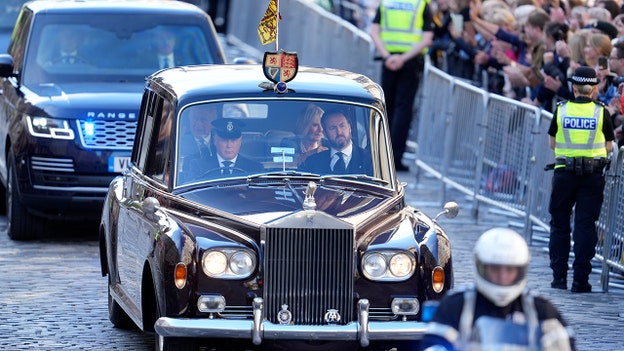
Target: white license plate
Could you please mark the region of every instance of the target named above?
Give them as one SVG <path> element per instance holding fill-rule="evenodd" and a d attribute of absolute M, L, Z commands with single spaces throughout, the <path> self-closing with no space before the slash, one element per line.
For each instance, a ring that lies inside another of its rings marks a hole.
<path fill-rule="evenodd" d="M 130 161 L 130 157 L 113 157 L 109 158 L 109 163 L 108 167 L 111 172 L 121 173 L 127 169 L 129 165 Z"/>

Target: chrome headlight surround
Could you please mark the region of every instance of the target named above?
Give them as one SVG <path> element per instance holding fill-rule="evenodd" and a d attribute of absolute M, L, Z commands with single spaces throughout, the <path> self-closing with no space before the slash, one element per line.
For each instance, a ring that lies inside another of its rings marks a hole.
<path fill-rule="evenodd" d="M 404 281 L 410 278 L 414 273 L 416 269 L 416 259 L 413 253 L 405 250 L 373 250 L 367 252 L 362 256 L 361 263 L 362 274 L 368 279 L 374 281 Z"/>
<path fill-rule="evenodd" d="M 26 120 L 29 132 L 32 136 L 44 138 L 48 138 L 66 140 L 73 140 L 75 136 L 67 120 L 57 118 L 33 116 L 26 116 Z"/>
<path fill-rule="evenodd" d="M 212 278 L 225 279 L 243 279 L 249 277 L 255 271 L 257 264 L 256 254 L 252 250 L 237 248 L 222 248 L 212 248 L 203 252 L 201 261 L 203 273 Z"/>

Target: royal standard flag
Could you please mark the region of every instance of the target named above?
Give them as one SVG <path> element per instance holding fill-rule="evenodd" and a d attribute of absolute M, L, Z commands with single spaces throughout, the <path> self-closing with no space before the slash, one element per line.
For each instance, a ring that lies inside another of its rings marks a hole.
<path fill-rule="evenodd" d="M 259 24 L 258 29 L 258 34 L 262 45 L 265 45 L 275 41 L 277 36 L 277 11 L 278 6 L 277 1 L 279 0 L 271 0 L 264 15 Z"/>

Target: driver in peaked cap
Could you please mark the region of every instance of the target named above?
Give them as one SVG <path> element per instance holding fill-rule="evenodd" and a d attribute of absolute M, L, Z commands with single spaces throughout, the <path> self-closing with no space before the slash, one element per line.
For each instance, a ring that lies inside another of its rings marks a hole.
<path fill-rule="evenodd" d="M 263 166 L 260 163 L 245 157 L 239 154 L 240 149 L 242 142 L 242 129 L 245 125 L 241 120 L 229 118 L 221 118 L 213 121 L 212 138 L 215 151 L 211 157 L 194 159 L 189 165 L 189 169 L 190 179 L 205 177 L 215 178 L 221 175 L 226 175 L 246 173 L 250 173 L 262 170 Z"/>

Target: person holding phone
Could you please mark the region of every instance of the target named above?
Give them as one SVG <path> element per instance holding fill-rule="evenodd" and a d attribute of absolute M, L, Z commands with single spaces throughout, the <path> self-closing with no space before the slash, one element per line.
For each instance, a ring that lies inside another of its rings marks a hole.
<path fill-rule="evenodd" d="M 612 72 L 610 68 L 608 63 L 609 59 L 607 56 L 598 56 L 598 63 L 596 69 L 597 75 L 601 82 L 598 85 L 598 94 L 597 99 L 606 105 L 610 105 L 614 98 L 618 96 L 617 86 L 613 84 L 616 74 Z"/>

